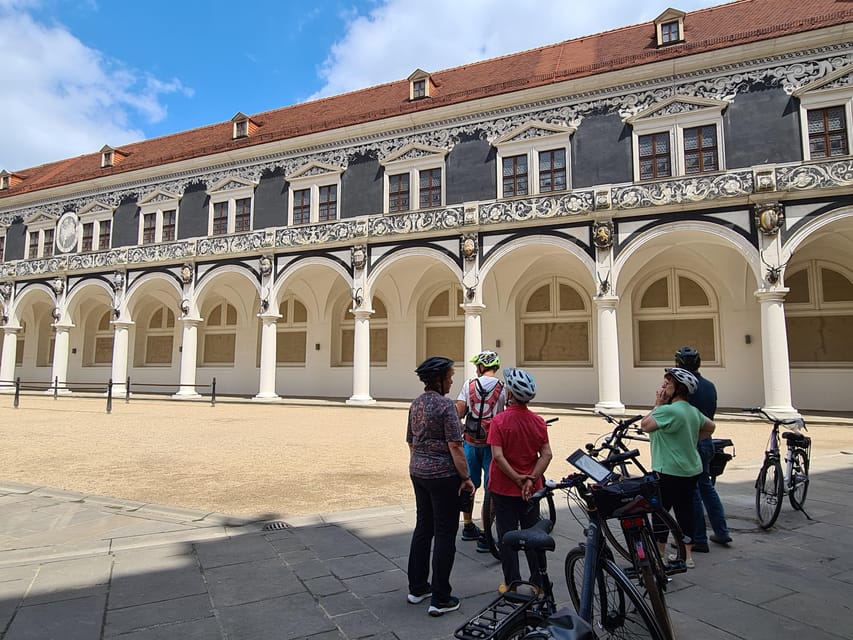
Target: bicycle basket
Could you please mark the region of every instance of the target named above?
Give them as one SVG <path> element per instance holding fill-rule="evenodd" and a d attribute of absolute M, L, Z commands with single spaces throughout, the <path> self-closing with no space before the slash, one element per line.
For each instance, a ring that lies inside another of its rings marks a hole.
<path fill-rule="evenodd" d="M 601 518 L 608 518 L 652 512 L 661 504 L 658 480 L 653 474 L 641 477 L 625 479 L 619 482 L 606 485 L 593 485 L 592 490 L 593 498 Z M 617 516 L 616 511 L 620 512 Z"/>
<path fill-rule="evenodd" d="M 709 463 L 709 476 L 714 478 L 722 474 L 728 462 L 734 457 L 733 453 L 729 453 L 725 451 L 725 447 L 729 446 L 733 446 L 733 442 L 729 439 L 713 439 L 714 453 Z"/>

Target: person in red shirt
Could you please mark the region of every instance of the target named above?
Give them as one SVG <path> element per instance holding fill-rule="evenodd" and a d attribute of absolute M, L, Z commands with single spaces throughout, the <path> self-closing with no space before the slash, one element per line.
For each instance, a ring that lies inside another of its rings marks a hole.
<path fill-rule="evenodd" d="M 492 496 L 494 506 L 497 532 L 499 539 L 508 531 L 532 527 L 539 519 L 539 508 L 530 508 L 528 501 L 531 495 L 542 486 L 543 475 L 552 458 L 545 420 L 528 409 L 527 405 L 535 397 L 536 389 L 534 379 L 523 369 L 507 368 L 503 370 L 507 392 L 507 408 L 492 419 L 488 439 L 492 452 L 488 488 Z M 498 588 L 501 594 L 513 588 L 512 583 L 521 580 L 518 554 L 501 545 L 502 565 L 505 582 Z M 535 554 L 529 551 L 527 558 L 531 574 L 530 582 L 537 585 L 539 579 Z"/>

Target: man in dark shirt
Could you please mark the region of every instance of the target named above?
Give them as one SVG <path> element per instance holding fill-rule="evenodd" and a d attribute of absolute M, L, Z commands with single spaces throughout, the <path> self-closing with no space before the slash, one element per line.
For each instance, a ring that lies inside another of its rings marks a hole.
<path fill-rule="evenodd" d="M 710 436 L 699 441 L 697 445 L 703 467 L 694 495 L 694 511 L 695 529 L 693 552 L 705 552 L 709 551 L 704 511 L 707 511 L 709 520 L 714 532 L 710 537 L 711 541 L 725 546 L 732 540 L 728 529 L 722 504 L 709 475 L 709 466 L 714 453 L 713 441 Z M 698 371 L 701 361 L 699 353 L 693 348 L 684 346 L 675 353 L 675 365 L 694 373 L 698 381 L 698 388 L 689 398 L 689 402 L 708 418 L 713 420 L 717 409 L 717 394 L 715 386 L 711 381 L 700 375 Z"/>

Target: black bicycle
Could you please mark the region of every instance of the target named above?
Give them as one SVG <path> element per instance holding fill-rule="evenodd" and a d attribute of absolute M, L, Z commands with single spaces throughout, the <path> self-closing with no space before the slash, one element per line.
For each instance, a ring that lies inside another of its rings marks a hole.
<path fill-rule="evenodd" d="M 483 536 L 493 557 L 500 560 L 500 541 L 497 532 L 496 522 L 494 515 L 495 511 L 493 501 L 489 492 L 485 490 L 482 512 L 482 519 L 484 527 L 483 532 Z M 552 493 L 546 493 L 541 500 L 530 504 L 535 508 L 539 508 L 540 512 L 540 520 L 547 520 L 551 522 L 552 528 L 556 521 L 556 509 Z M 547 420 L 545 424 L 549 425 L 559 420 L 558 416 Z"/>
<path fill-rule="evenodd" d="M 455 630 L 454 637 L 460 640 L 511 640 L 557 638 L 561 640 L 594 640 L 590 626 L 571 611 L 564 609 L 558 611 L 553 591 L 553 584 L 548 575 L 546 553 L 555 550 L 555 542 L 550 533 L 554 524 L 549 519 L 543 519 L 531 528 L 507 532 L 502 544 L 516 552 L 535 551 L 537 558 L 537 582 L 517 581 L 510 584 L 508 590 Z M 531 502 L 539 502 L 550 497 L 552 501 L 554 488 L 564 488 L 570 486 L 550 483 L 531 497 Z"/>
<path fill-rule="evenodd" d="M 773 526 L 779 516 L 785 494 L 787 494 L 793 508 L 802 512 L 808 517 L 803 508 L 809 487 L 809 472 L 811 439 L 799 432 L 807 429 L 804 420 L 800 418 L 780 419 L 769 414 L 760 408 L 748 408 L 743 411 L 759 415 L 772 424 L 771 432 L 765 452 L 764 460 L 755 483 L 756 492 L 755 497 L 756 511 L 761 529 L 767 529 Z M 784 471 L 782 466 L 779 442 L 780 426 L 790 430 L 781 434 L 787 445 Z"/>

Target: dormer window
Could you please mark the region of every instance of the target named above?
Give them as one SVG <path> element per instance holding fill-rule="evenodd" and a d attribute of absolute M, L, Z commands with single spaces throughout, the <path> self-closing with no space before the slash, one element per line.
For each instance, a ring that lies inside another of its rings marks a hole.
<path fill-rule="evenodd" d="M 242 113 L 238 112 L 231 120 L 233 125 L 232 130 L 232 139 L 239 139 L 246 138 L 254 134 L 258 127 L 250 118 Z"/>
<path fill-rule="evenodd" d="M 15 186 L 21 182 L 23 178 L 16 174 L 4 170 L 0 172 L 0 190 L 4 190 L 9 189 Z"/>
<path fill-rule="evenodd" d="M 8 174 L 2 173 L 0 176 L 0 190 L 7 190 L 10 186 L 10 178 Z"/>
<path fill-rule="evenodd" d="M 408 77 L 410 88 L 410 100 L 418 100 L 426 98 L 430 96 L 431 80 L 430 75 L 419 68 Z"/>
<path fill-rule="evenodd" d="M 100 150 L 101 156 L 101 168 L 107 168 L 117 166 L 127 154 L 121 152 L 107 145 L 106 145 Z"/>
<path fill-rule="evenodd" d="M 668 9 L 655 19 L 657 45 L 660 47 L 679 43 L 684 41 L 684 21 L 685 13 L 674 9 Z"/>

